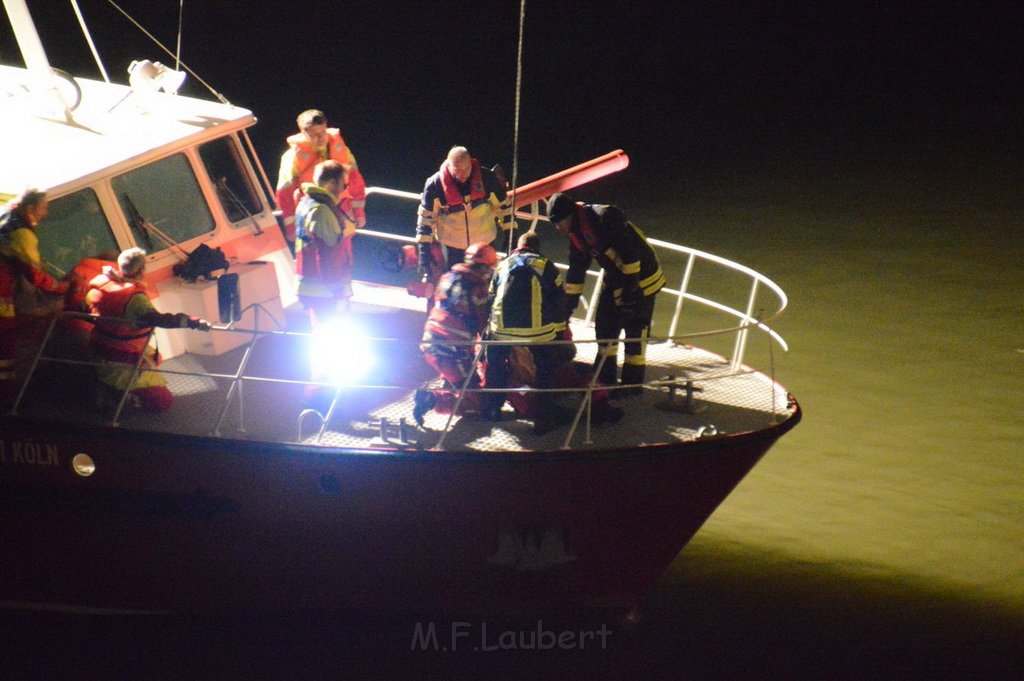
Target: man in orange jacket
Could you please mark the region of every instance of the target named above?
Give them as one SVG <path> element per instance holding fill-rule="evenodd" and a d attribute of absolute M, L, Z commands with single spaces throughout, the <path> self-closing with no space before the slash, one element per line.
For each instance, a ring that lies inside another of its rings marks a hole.
<path fill-rule="evenodd" d="M 338 128 L 328 127 L 327 117 L 322 111 L 311 109 L 301 113 L 297 118 L 299 132 L 287 138 L 288 150 L 282 155 L 276 193 L 286 239 L 293 251 L 296 237 L 295 226 L 295 214 L 296 206 L 302 195 L 302 185 L 313 181 L 314 168 L 323 161 L 332 160 L 341 164 L 345 171 L 338 202 L 338 210 L 346 221 L 350 221 L 360 228 L 366 225 L 365 210 L 365 182 L 359 170 L 354 156 L 342 137 Z"/>
<path fill-rule="evenodd" d="M 144 411 L 157 412 L 169 408 L 174 401 L 163 374 L 151 370 L 160 363 L 159 354 L 148 343 L 153 327 L 172 328 L 186 328 L 208 331 L 211 327 L 207 321 L 181 313 L 160 313 L 153 306 L 143 280 L 147 254 L 142 248 L 129 248 L 118 256 L 117 267 L 104 266 L 102 273 L 91 280 L 86 298 L 91 312 L 102 317 L 96 320 L 90 339 L 90 346 L 98 361 L 97 376 L 106 395 L 112 398 L 129 389 L 132 404 Z M 134 374 L 141 355 L 142 359 L 139 375 Z"/>

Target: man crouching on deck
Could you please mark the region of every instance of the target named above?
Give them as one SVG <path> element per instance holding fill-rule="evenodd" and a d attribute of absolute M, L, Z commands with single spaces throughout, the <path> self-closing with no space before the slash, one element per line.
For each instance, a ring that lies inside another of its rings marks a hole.
<path fill-rule="evenodd" d="M 118 393 L 129 390 L 129 403 L 143 411 L 156 412 L 169 408 L 174 400 L 162 373 L 146 370 L 156 367 L 160 361 L 159 354 L 148 342 L 153 327 L 170 328 L 188 328 L 208 331 L 211 325 L 207 321 L 181 313 L 160 313 L 153 306 L 143 281 L 147 254 L 142 248 L 129 248 L 118 255 L 117 268 L 105 266 L 102 272 L 90 281 L 86 300 L 92 313 L 99 315 L 90 337 L 90 349 L 100 362 L 96 374 L 101 384 L 101 397 L 110 401 L 119 397 Z M 142 360 L 138 377 L 133 379 L 140 356 Z"/>

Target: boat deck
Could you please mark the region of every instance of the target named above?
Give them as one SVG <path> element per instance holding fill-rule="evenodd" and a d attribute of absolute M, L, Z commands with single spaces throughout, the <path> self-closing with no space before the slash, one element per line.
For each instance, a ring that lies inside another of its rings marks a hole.
<path fill-rule="evenodd" d="M 71 423 L 105 423 L 128 429 L 260 441 L 299 443 L 367 452 L 404 450 L 547 451 L 564 448 L 625 449 L 759 430 L 785 420 L 791 413 L 788 392 L 763 374 L 744 367 L 735 370 L 723 357 L 694 347 L 667 342 L 650 342 L 647 353 L 647 384 L 640 395 L 627 397 L 613 389 L 611 397 L 623 407 L 626 416 L 616 423 L 589 424 L 580 389 L 536 396 L 547 406 L 553 402 L 579 418 L 540 436 L 534 434 L 532 421 L 519 416 L 506 404 L 500 422 L 487 421 L 477 414 L 456 415 L 428 412 L 422 430 L 412 419 L 413 398 L 417 388 L 436 385 L 436 379 L 416 349 L 424 317 L 422 301 L 390 288 L 391 300 L 380 287 L 359 290 L 345 326 L 360 326 L 378 340 L 370 345 L 377 355 L 388 359 L 358 385 L 319 385 L 316 403 L 309 400 L 308 333 L 268 332 L 217 357 L 185 353 L 160 365 L 176 398 L 170 410 L 154 415 L 98 404 L 91 388 L 77 391 L 86 398 L 67 401 L 59 406 L 59 418 Z M 71 372 L 83 387 L 89 380 L 91 367 L 43 361 L 19 408 L 19 414 L 53 416 L 53 395 L 40 386 L 67 383 L 60 372 Z M 576 321 L 572 323 L 579 364 L 590 367 L 596 351 L 592 327 Z M 302 312 L 289 311 L 288 327 L 302 327 Z"/>

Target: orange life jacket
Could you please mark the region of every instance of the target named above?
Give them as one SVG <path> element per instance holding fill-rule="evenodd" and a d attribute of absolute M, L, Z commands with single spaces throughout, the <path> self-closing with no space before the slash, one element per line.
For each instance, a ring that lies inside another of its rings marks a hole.
<path fill-rule="evenodd" d="M 129 322 L 120 320 L 127 316 L 127 308 L 130 301 L 135 295 L 146 294 L 144 283 L 127 280 L 118 280 L 103 272 L 90 282 L 89 302 L 91 311 L 104 317 L 122 318 L 117 320 L 109 319 L 97 319 L 90 338 L 90 344 L 100 357 L 108 360 L 129 363 L 135 363 L 146 347 L 152 327 L 139 327 Z"/>
<path fill-rule="evenodd" d="M 287 139 L 292 156 L 291 178 L 289 182 L 287 171 L 282 168 L 276 193 L 279 205 L 284 219 L 289 240 L 294 240 L 294 215 L 296 206 L 301 196 L 301 185 L 312 181 L 316 165 L 323 160 L 320 154 L 312 145 L 304 133 L 291 134 Z M 347 219 L 359 226 L 365 223 L 365 204 L 366 188 L 365 181 L 356 165 L 356 161 L 337 128 L 327 128 L 327 159 L 336 161 L 346 168 L 344 179 L 347 188 L 340 194 L 339 209 Z"/>

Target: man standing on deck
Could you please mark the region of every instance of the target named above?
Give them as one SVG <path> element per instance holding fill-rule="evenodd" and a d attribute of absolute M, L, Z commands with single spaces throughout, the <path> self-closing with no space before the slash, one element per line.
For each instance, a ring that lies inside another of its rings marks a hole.
<path fill-rule="evenodd" d="M 332 160 L 340 164 L 344 170 L 342 181 L 338 194 L 338 208 L 346 222 L 350 221 L 360 228 L 366 225 L 365 210 L 365 182 L 359 170 L 354 156 L 337 128 L 329 127 L 326 116 L 322 111 L 313 109 L 302 112 L 297 118 L 299 132 L 287 138 L 289 149 L 282 155 L 276 194 L 286 238 L 294 253 L 296 236 L 295 227 L 295 215 L 296 205 L 301 198 L 301 185 L 313 181 L 314 168 L 322 161 Z"/>
<path fill-rule="evenodd" d="M 119 393 L 129 390 L 130 404 L 146 412 L 160 412 L 170 407 L 174 398 L 162 373 L 148 370 L 160 365 L 159 353 L 148 343 L 153 327 L 170 328 L 186 328 L 208 331 L 211 327 L 208 321 L 182 313 L 160 313 L 153 306 L 144 282 L 146 252 L 140 248 L 129 248 L 118 255 L 117 268 L 105 266 L 102 272 L 90 281 L 86 300 L 92 313 L 99 315 L 90 336 L 90 347 L 99 363 L 97 376 L 102 385 L 101 402 L 110 402 L 120 397 Z M 141 355 L 142 360 L 139 376 L 134 374 Z"/>
<path fill-rule="evenodd" d="M 499 233 L 504 234 L 513 226 L 511 203 L 504 185 L 495 172 L 482 166 L 463 146 L 453 146 L 439 170 L 426 181 L 418 210 L 417 223 L 420 274 L 430 279 L 440 274 L 432 271 L 430 249 L 435 239 L 444 247 L 448 269 L 463 262 L 465 249 L 474 243 L 493 243 Z"/>
<path fill-rule="evenodd" d="M 645 380 L 645 350 L 653 315 L 656 294 L 666 283 L 656 255 L 643 233 L 615 206 L 577 203 L 564 193 L 556 193 L 549 199 L 547 209 L 549 220 L 556 230 L 568 236 L 570 243 L 569 270 L 566 276 L 565 291 L 568 300 L 567 311 L 570 315 L 579 303 L 587 270 L 595 258 L 606 274 L 595 317 L 595 334 L 600 343 L 595 366 L 600 365 L 599 382 L 612 387 L 618 383 L 617 342 L 621 334 L 632 341 L 625 342 L 625 356 L 620 383 L 633 386 L 625 390 L 626 394 L 640 394 Z"/>
<path fill-rule="evenodd" d="M 352 294 L 352 241 L 357 226 L 338 207 L 345 185 L 345 168 L 336 161 L 325 161 L 316 166 L 313 176 L 313 181 L 302 185 L 303 196 L 296 209 L 296 267 L 298 278 L 298 295 L 309 316 L 311 328 L 315 328 L 341 306 L 347 306 Z"/>
<path fill-rule="evenodd" d="M 68 290 L 68 282 L 58 281 L 45 272 L 35 232 L 36 226 L 48 214 L 48 200 L 45 192 L 29 188 L 18 198 L 0 208 L 0 403 L 13 399 L 16 388 L 15 362 L 19 344 L 36 333 L 28 310 L 17 309 L 18 286 L 27 286 L 46 293 L 62 295 Z"/>

